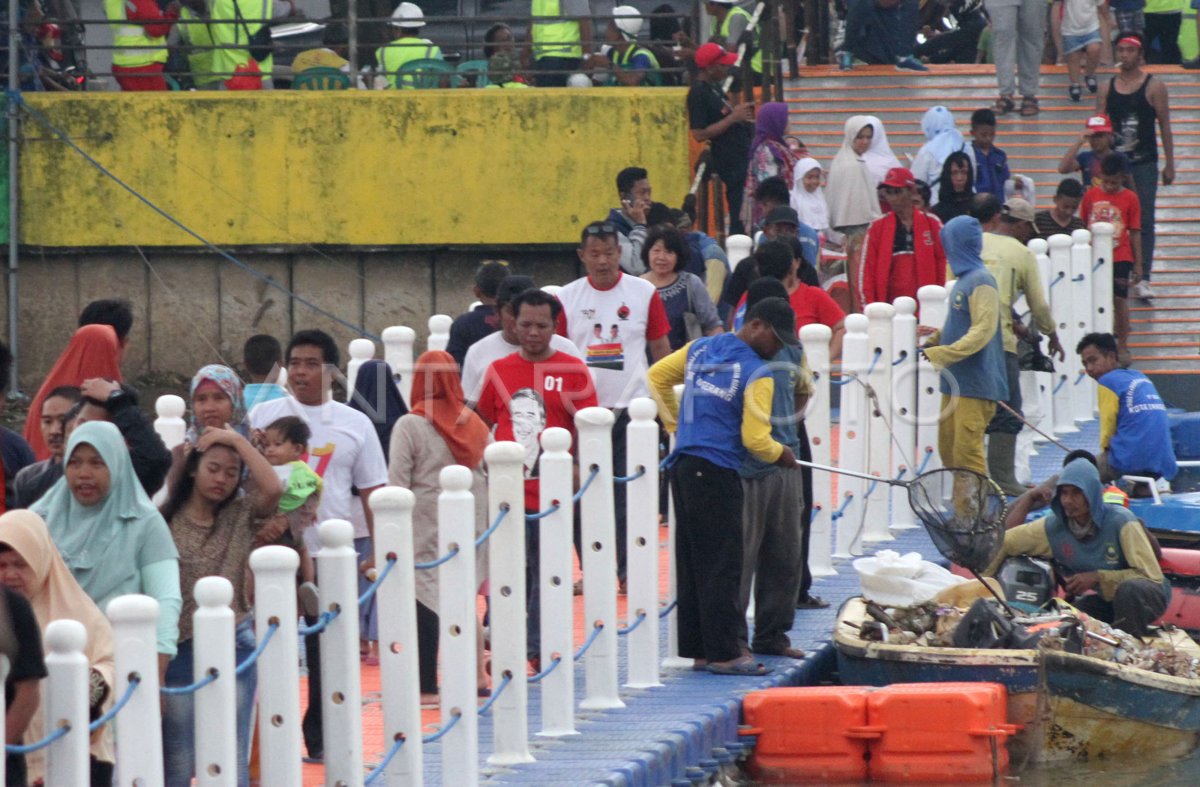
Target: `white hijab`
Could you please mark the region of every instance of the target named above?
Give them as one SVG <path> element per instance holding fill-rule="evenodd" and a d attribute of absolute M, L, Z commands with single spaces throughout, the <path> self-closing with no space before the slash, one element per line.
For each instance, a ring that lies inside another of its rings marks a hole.
<path fill-rule="evenodd" d="M 821 170 L 821 166 L 815 158 L 808 157 L 799 160 L 793 169 L 794 177 L 794 184 L 791 194 L 791 205 L 802 221 L 819 232 L 830 229 L 828 208 L 823 188 L 821 186 L 809 193 L 803 185 L 803 178 L 814 169 Z"/>
<path fill-rule="evenodd" d="M 827 185 L 827 202 L 830 226 L 837 228 L 868 224 L 881 215 L 876 186 L 886 173 L 887 168 L 897 164 L 890 164 L 876 176 L 875 171 L 881 162 L 882 153 L 878 152 L 878 144 L 894 160 L 884 134 L 882 123 L 872 116 L 851 116 L 845 123 L 843 144 L 831 165 Z M 853 151 L 852 144 L 859 132 L 867 125 L 872 125 L 874 132 L 871 148 L 861 157 Z"/>

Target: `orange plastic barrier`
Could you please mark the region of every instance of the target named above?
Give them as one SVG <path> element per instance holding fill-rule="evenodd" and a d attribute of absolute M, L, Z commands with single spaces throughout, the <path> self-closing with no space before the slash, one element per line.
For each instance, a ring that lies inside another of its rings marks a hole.
<path fill-rule="evenodd" d="M 955 783 L 990 781 L 1007 770 L 1009 759 L 1005 742 L 1018 728 L 1006 723 L 1007 693 L 1002 685 L 991 683 L 933 683 L 929 684 L 899 684 L 879 689 L 852 686 L 779 688 L 748 694 L 743 705 L 746 723 L 758 732 L 758 744 L 748 763 L 749 772 L 762 783 L 826 783 L 871 781 L 895 783 L 946 782 Z"/>

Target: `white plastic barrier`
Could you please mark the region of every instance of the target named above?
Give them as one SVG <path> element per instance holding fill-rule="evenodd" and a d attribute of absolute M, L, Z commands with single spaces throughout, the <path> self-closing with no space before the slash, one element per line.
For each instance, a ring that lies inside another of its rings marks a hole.
<path fill-rule="evenodd" d="M 48 678 L 45 683 L 44 707 L 45 733 L 51 732 L 53 727 L 67 725 L 72 731 L 49 746 L 46 751 L 46 770 L 45 783 L 51 785 L 86 785 L 90 783 L 89 736 L 84 733 L 89 724 L 89 709 L 88 705 L 90 664 L 83 651 L 87 641 L 87 632 L 84 625 L 74 620 L 54 620 L 48 625 L 45 632 L 45 662 Z"/>
<path fill-rule="evenodd" d="M 195 773 L 198 784 L 207 787 L 222 785 L 236 785 L 238 777 L 237 736 L 229 733 L 237 730 L 235 616 L 230 606 L 234 597 L 234 587 L 225 577 L 209 576 L 196 581 L 193 592 L 198 607 L 193 617 L 193 681 L 197 683 L 211 674 L 217 675 L 219 679 L 194 694 L 195 742 Z"/>
<path fill-rule="evenodd" d="M 917 408 L 917 450 L 913 461 L 926 472 L 942 468 L 938 445 L 938 428 L 941 406 L 940 379 L 939 373 L 929 360 L 922 355 L 918 359 Z M 917 299 L 920 305 L 919 325 L 932 327 L 941 330 L 947 316 L 948 289 L 937 285 L 925 285 L 918 290 Z"/>
<path fill-rule="evenodd" d="M 184 442 L 187 429 L 187 425 L 184 417 L 186 410 L 186 404 L 183 398 L 176 395 L 169 394 L 158 397 L 155 404 L 156 418 L 153 425 L 155 431 L 162 440 L 167 449 L 172 449 Z"/>
<path fill-rule="evenodd" d="M 427 341 L 427 349 L 431 351 L 438 350 L 445 350 L 448 345 L 450 329 L 454 318 L 444 314 L 435 314 L 429 318 L 428 323 L 429 334 Z"/>
<path fill-rule="evenodd" d="M 868 368 L 863 378 L 867 384 L 865 407 L 868 420 L 866 470 L 872 475 L 883 478 L 894 477 L 892 458 L 892 425 L 894 418 L 891 393 L 892 379 L 892 324 L 895 313 L 894 307 L 887 303 L 873 303 L 867 305 L 864 312 L 868 320 Z M 864 523 L 862 539 L 866 542 L 886 541 L 895 538 L 890 534 L 888 513 L 891 495 L 889 485 L 867 482 L 862 513 Z"/>
<path fill-rule="evenodd" d="M 397 384 L 407 407 L 411 405 L 411 393 L 414 362 L 414 347 L 416 336 L 414 329 L 404 326 L 392 326 L 385 329 L 382 334 L 385 361 L 392 369 L 397 378 Z"/>
<path fill-rule="evenodd" d="M 629 405 L 630 422 L 627 429 L 626 494 L 627 520 L 627 598 L 626 633 L 628 675 L 626 686 L 633 688 L 650 688 L 661 685 L 658 660 L 659 642 L 658 594 L 660 569 L 658 541 L 659 493 L 657 406 L 651 398 L 635 398 Z"/>
<path fill-rule="evenodd" d="M 374 358 L 376 349 L 373 341 L 365 338 L 360 338 L 350 341 L 348 349 L 349 361 L 347 361 L 345 390 L 347 403 L 352 400 L 357 378 L 358 370 L 365 362 Z"/>
<path fill-rule="evenodd" d="M 1073 317 L 1074 313 L 1069 300 L 1069 282 L 1071 274 L 1071 237 L 1064 234 L 1055 234 L 1048 239 L 1051 274 L 1049 282 L 1051 312 L 1055 319 L 1060 340 L 1064 347 L 1073 350 L 1078 339 Z M 1053 429 L 1055 433 L 1062 434 L 1077 432 L 1072 401 L 1072 385 L 1078 363 L 1066 362 L 1057 362 L 1052 389 L 1053 407 Z"/>
<path fill-rule="evenodd" d="M 249 558 L 255 584 L 255 629 L 260 641 L 272 626 L 278 627 L 258 661 L 258 731 L 261 750 L 271 755 L 260 759 L 261 781 L 264 787 L 279 787 L 302 784 L 301 741 L 301 720 L 299 685 L 299 658 L 297 628 L 296 573 L 299 566 L 299 556 L 294 550 L 281 546 L 266 546 L 254 551 Z"/>
<path fill-rule="evenodd" d="M 563 287 L 559 285 L 548 284 L 544 285 L 540 288 L 543 291 L 556 297 Z"/>
<path fill-rule="evenodd" d="M 1037 382 L 1038 406 L 1040 417 L 1035 423 L 1042 430 L 1048 432 L 1052 431 L 1054 421 L 1052 392 L 1056 376 L 1054 372 L 1034 372 Z M 1049 246 L 1046 240 L 1039 238 L 1030 241 L 1028 246 L 1035 256 L 1045 299 L 1048 305 L 1051 301 L 1050 286 L 1052 279 L 1052 268 L 1049 256 Z M 1034 443 L 1047 442 L 1044 438 L 1026 427 L 1023 432 L 1031 436 Z M 1057 368 L 1065 362 L 1055 359 L 1051 359 Z M 1072 352 L 1075 348 L 1064 348 Z"/>
<path fill-rule="evenodd" d="M 1111 333 L 1114 328 L 1112 285 L 1113 275 L 1113 244 L 1114 226 L 1107 222 L 1099 222 L 1091 226 L 1092 270 L 1092 298 L 1094 307 L 1093 324 L 1092 329 L 1097 332 Z"/>
<path fill-rule="evenodd" d="M 869 341 L 867 336 L 868 318 L 860 314 L 850 314 L 845 319 L 846 333 L 843 342 L 842 375 L 838 383 L 840 390 L 839 451 L 839 467 L 852 471 L 865 472 L 869 422 L 868 417 L 865 377 L 870 361 Z M 837 504 L 832 516 L 835 521 L 836 543 L 835 557 L 844 559 L 861 553 L 864 500 L 867 481 L 850 476 L 842 476 L 837 479 L 838 491 Z"/>
<path fill-rule="evenodd" d="M 1096 390 L 1094 381 L 1084 373 L 1074 349 L 1078 342 L 1091 331 L 1094 317 L 1093 299 L 1091 232 L 1080 228 L 1072 234 L 1070 287 L 1068 293 L 1070 304 L 1073 333 L 1069 342 L 1063 346 L 1071 350 L 1066 367 L 1070 375 L 1072 416 L 1076 422 L 1091 420 L 1096 401 Z"/>
<path fill-rule="evenodd" d="M 814 463 L 829 465 L 831 461 L 830 370 L 830 344 L 832 333 L 828 326 L 811 324 L 801 327 L 799 335 L 813 378 L 813 392 L 804 414 L 805 426 Z M 812 477 L 812 518 L 810 523 L 809 572 L 814 577 L 832 576 L 837 573 L 832 563 L 832 515 L 833 511 L 832 474 L 813 470 Z"/>
<path fill-rule="evenodd" d="M 540 439 L 543 450 L 539 460 L 540 511 L 548 511 L 557 504 L 557 509 L 534 524 L 539 530 L 540 559 L 541 666 L 544 671 L 559 663 L 541 682 L 542 736 L 555 737 L 575 734 L 575 664 L 573 658 L 574 607 L 572 578 L 573 574 L 573 460 L 571 454 L 571 433 L 564 428 L 552 427 L 543 431 Z"/>
<path fill-rule="evenodd" d="M 137 719 L 136 723 L 119 723 L 116 728 L 115 745 L 120 754 L 116 766 L 116 783 L 160 787 L 164 784 L 158 661 L 156 629 L 160 606 L 154 598 L 142 595 L 127 595 L 114 598 L 106 608 L 113 630 L 116 679 L 115 696 L 122 697 L 133 679 L 140 681 L 123 712 L 129 720 Z"/>
<path fill-rule="evenodd" d="M 726 253 L 729 263 L 731 271 L 734 271 L 741 262 L 749 257 L 753 250 L 753 239 L 749 236 L 741 234 L 735 234 L 726 237 Z"/>
<path fill-rule="evenodd" d="M 891 424 L 893 477 L 899 477 L 903 471 L 903 480 L 911 480 L 917 472 L 921 459 L 916 446 L 916 406 L 918 363 L 916 332 L 917 323 L 916 312 L 917 303 L 913 298 L 901 297 L 894 302 L 894 316 L 892 325 L 891 378 Z M 900 487 L 889 487 L 891 500 L 891 531 L 909 530 L 916 527 L 913 513 L 908 503 L 906 491 Z"/>
<path fill-rule="evenodd" d="M 323 740 L 324 744 L 326 783 L 351 785 L 361 783 L 363 770 L 361 718 L 362 708 L 359 666 L 358 563 L 354 543 L 354 527 L 349 521 L 335 519 L 326 521 L 319 526 L 320 548 L 316 556 L 322 613 L 337 613 L 320 635 Z"/>

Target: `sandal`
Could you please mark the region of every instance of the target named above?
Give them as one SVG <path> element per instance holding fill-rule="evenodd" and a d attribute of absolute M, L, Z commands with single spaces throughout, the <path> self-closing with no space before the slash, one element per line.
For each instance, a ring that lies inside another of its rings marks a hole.
<path fill-rule="evenodd" d="M 1023 117 L 1032 117 L 1037 115 L 1040 111 L 1038 99 L 1034 97 L 1023 97 L 1020 108 L 1020 115 Z"/>
<path fill-rule="evenodd" d="M 1004 115 L 1012 112 L 1015 108 L 1015 104 L 1010 96 L 1002 95 L 996 100 L 992 108 L 997 115 Z"/>

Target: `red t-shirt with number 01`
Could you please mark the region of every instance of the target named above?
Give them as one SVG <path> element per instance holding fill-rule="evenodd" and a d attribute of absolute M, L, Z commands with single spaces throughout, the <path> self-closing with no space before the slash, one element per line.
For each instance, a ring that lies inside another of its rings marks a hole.
<path fill-rule="evenodd" d="M 545 428 L 560 427 L 571 431 L 573 454 L 575 433 L 574 416 L 581 409 L 597 405 L 596 391 L 590 372 L 583 360 L 562 352 L 557 352 L 546 360 L 531 362 L 514 353 L 491 364 L 486 371 L 476 410 L 485 421 L 495 425 L 495 440 L 518 442 L 526 448 L 525 473 L 525 505 L 528 512 L 538 511 L 540 506 L 537 461 L 540 455 L 540 435 Z"/>

